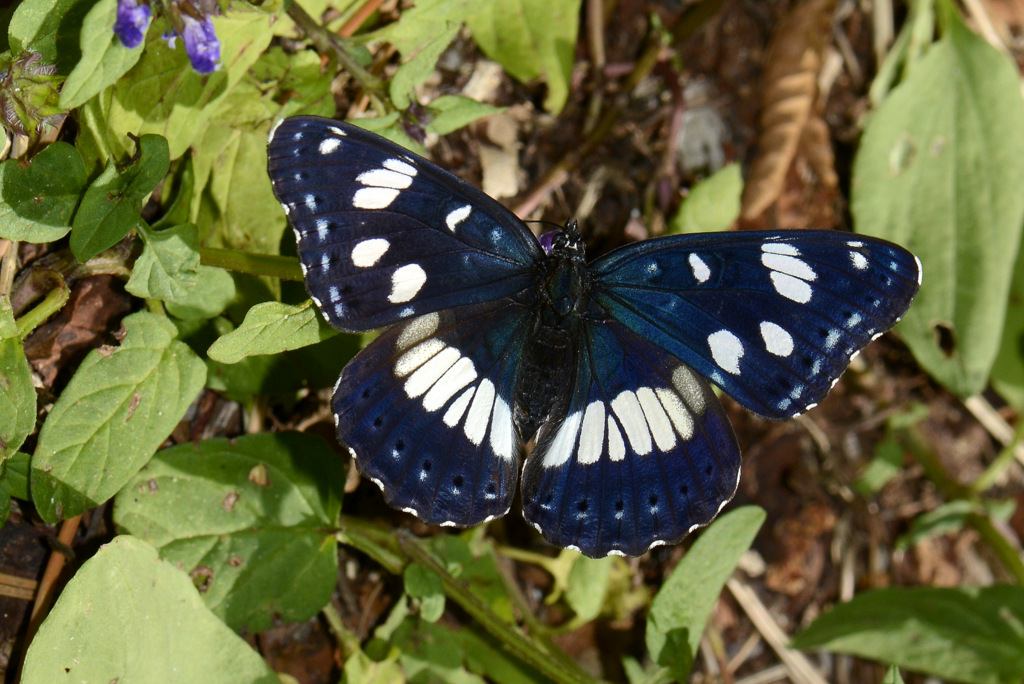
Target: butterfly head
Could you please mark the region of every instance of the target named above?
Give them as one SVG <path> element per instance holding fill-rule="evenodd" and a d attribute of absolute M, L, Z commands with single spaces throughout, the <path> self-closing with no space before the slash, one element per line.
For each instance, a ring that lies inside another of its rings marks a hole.
<path fill-rule="evenodd" d="M 539 241 L 545 253 L 550 256 L 566 258 L 577 257 L 583 258 L 585 254 L 585 244 L 578 228 L 578 222 L 574 219 L 569 219 L 563 229 L 549 231 L 541 235 Z"/>

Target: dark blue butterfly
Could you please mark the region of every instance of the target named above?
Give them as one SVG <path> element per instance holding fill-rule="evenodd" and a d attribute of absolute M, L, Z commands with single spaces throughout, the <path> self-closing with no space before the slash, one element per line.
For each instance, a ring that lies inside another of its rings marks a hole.
<path fill-rule="evenodd" d="M 357 127 L 327 119 L 300 116 L 282 121 L 269 136 L 269 174 L 294 230 L 307 288 L 326 319 L 338 329 L 355 332 L 383 328 L 382 334 L 344 368 L 332 400 L 339 436 L 363 473 L 380 487 L 389 503 L 432 524 L 470 527 L 506 515 L 513 501 L 524 441 L 536 436 L 536 446 L 524 460 L 522 492 L 524 517 L 552 543 L 595 557 L 613 554 L 636 556 L 659 544 L 672 543 L 713 519 L 736 490 L 742 460 L 731 428 L 705 377 L 753 412 L 775 420 L 805 412 L 824 397 L 856 352 L 894 324 L 908 308 L 920 285 L 920 262 L 905 249 L 877 239 L 827 231 L 725 233 L 663 237 L 619 248 L 588 265 L 575 221 L 542 246 L 523 223 L 495 200 L 422 158 Z"/>

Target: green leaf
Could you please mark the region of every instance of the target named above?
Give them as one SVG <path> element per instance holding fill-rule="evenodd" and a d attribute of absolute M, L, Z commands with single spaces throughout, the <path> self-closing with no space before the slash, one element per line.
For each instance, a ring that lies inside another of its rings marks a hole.
<path fill-rule="evenodd" d="M 405 590 L 410 597 L 420 599 L 420 617 L 429 622 L 437 622 L 443 614 L 445 609 L 445 600 L 444 587 L 440 577 L 433 571 L 415 563 L 411 563 L 406 569 L 403 575 Z"/>
<path fill-rule="evenodd" d="M 465 19 L 474 39 L 486 55 L 498 62 L 517 79 L 524 82 L 543 77 L 548 87 L 545 109 L 555 115 L 561 111 L 567 99 L 577 40 L 581 0 L 508 0 L 500 2 L 477 3 L 475 12 Z"/>
<path fill-rule="evenodd" d="M 14 55 L 30 51 L 40 53 L 44 61 L 50 63 L 73 63 L 77 55 L 77 30 L 84 16 L 91 6 L 90 0 L 26 0 L 19 4 L 12 17 L 8 29 L 8 34 L 11 50 Z M 70 53 L 60 60 L 60 52 Z"/>
<path fill-rule="evenodd" d="M 1024 411 L 1024 245 L 1018 252 L 1009 295 L 1001 342 L 997 356 L 992 369 L 992 382 L 1001 395 L 1019 411 Z"/>
<path fill-rule="evenodd" d="M 123 172 L 118 172 L 113 163 L 109 164 L 102 174 L 90 185 L 75 216 L 70 241 L 71 250 L 77 259 L 84 263 L 100 252 L 116 244 L 141 222 L 140 215 L 144 200 L 167 174 L 169 167 L 169 156 L 167 142 L 164 138 L 154 135 L 144 135 L 139 140 L 139 159 Z"/>
<path fill-rule="evenodd" d="M 327 325 L 317 312 L 311 300 L 307 300 L 302 304 L 295 306 L 274 302 L 268 302 L 251 307 L 240 327 L 218 339 L 208 350 L 208 356 L 213 360 L 223 363 L 235 363 L 249 356 L 274 354 L 315 344 L 338 334 L 336 330 Z"/>
<path fill-rule="evenodd" d="M 0 294 L 0 340 L 3 340 L 18 336 L 18 329 L 13 312 L 13 306 L 10 300 L 10 296 L 6 294 Z"/>
<path fill-rule="evenodd" d="M 898 667 L 893 664 L 888 670 L 882 681 L 882 684 L 904 684 L 904 681 L 900 674 Z"/>
<path fill-rule="evenodd" d="M 85 563 L 63 590 L 55 606 L 41 626 L 26 655 L 22 684 L 51 684 L 55 682 L 114 682 L 157 683 L 172 680 L 185 682 L 281 684 L 277 676 L 252 648 L 205 608 L 188 576 L 170 563 L 159 561 L 155 549 L 137 538 L 121 536 L 102 548 Z"/>
<path fill-rule="evenodd" d="M 944 504 L 926 513 L 917 516 L 913 521 L 907 533 L 899 537 L 894 548 L 901 550 L 906 550 L 924 539 L 962 530 L 969 515 L 975 511 L 975 505 L 967 500 L 959 499 Z"/>
<path fill-rule="evenodd" d="M 679 681 L 686 681 L 689 668 L 693 661 L 707 620 L 724 584 L 735 568 L 742 554 L 748 550 L 765 517 L 765 513 L 761 508 L 746 506 L 735 510 L 719 518 L 701 534 L 676 568 L 664 583 L 652 602 L 646 630 L 646 642 L 650 655 L 658 664 L 670 667 Z"/>
<path fill-rule="evenodd" d="M 466 669 L 466 655 L 460 639 L 456 638 L 454 630 L 422 620 L 406 620 L 396 630 L 391 639 L 392 644 L 401 650 L 400 662 L 408 682 L 443 682 L 451 684 L 484 684 L 484 680 Z"/>
<path fill-rule="evenodd" d="M 141 58 L 126 76 L 113 84 L 107 96 L 89 100 L 84 115 L 89 134 L 94 137 L 96 146 L 115 157 L 130 152 L 125 147 L 128 133 L 161 135 L 167 139 L 171 158 L 176 160 L 204 136 L 221 103 L 246 75 L 248 70 L 265 50 L 273 36 L 271 25 L 275 3 L 271 2 L 258 9 L 242 2 L 232 6 L 231 11 L 211 18 L 221 47 L 222 69 L 205 76 L 197 74 L 190 66 L 180 40 L 173 51 L 161 36 L 170 27 L 164 18 L 155 18 L 142 49 Z"/>
<path fill-rule="evenodd" d="M 231 249 L 260 254 L 277 254 L 287 223 L 280 204 L 275 197 L 266 174 L 267 158 L 267 128 L 259 130 L 231 128 L 223 125 L 211 125 L 199 143 L 199 151 L 193 156 L 197 186 L 203 189 L 194 199 L 196 206 L 196 224 L 201 226 L 201 241 L 204 246 Z"/>
<path fill-rule="evenodd" d="M 447 31 L 450 24 L 462 24 L 473 11 L 475 5 L 480 4 L 480 0 L 418 0 L 415 5 L 402 13 L 399 20 L 367 36 L 368 40 L 383 39 L 392 44 L 403 57 L 409 57 L 419 48 L 435 37 Z"/>
<path fill-rule="evenodd" d="M 100 0 L 89 12 L 82 23 L 80 37 L 81 57 L 69 75 L 61 91 L 60 106 L 68 110 L 78 107 L 110 85 L 114 83 L 138 62 L 144 51 L 140 48 L 130 49 L 125 47 L 113 32 L 117 11 L 118 0 Z"/>
<path fill-rule="evenodd" d="M 65 236 L 70 229 L 72 216 L 88 181 L 83 159 L 74 147 L 64 142 L 54 142 L 23 166 L 20 160 L 5 160 L 0 166 L 0 237 L 37 243 L 51 242 Z"/>
<path fill-rule="evenodd" d="M 344 663 L 342 684 L 406 684 L 406 680 L 397 661 L 400 654 L 397 649 L 393 649 L 385 661 L 377 661 L 370 658 L 367 654 L 360 650 L 352 654 Z"/>
<path fill-rule="evenodd" d="M 446 135 L 484 117 L 504 111 L 504 108 L 492 106 L 466 97 L 454 95 L 446 95 L 438 98 L 431 102 L 427 107 L 430 117 L 425 129 L 440 136 Z"/>
<path fill-rule="evenodd" d="M 566 601 L 576 614 L 578 621 L 588 622 L 598 617 L 603 607 L 615 558 L 610 557 L 595 559 L 579 556 L 570 571 L 565 594 Z"/>
<path fill-rule="evenodd" d="M 985 386 L 1000 343 L 999 326 L 1005 318 L 1007 298 L 1024 220 L 1024 126 L 1024 103 L 1020 97 L 1019 74 L 1011 61 L 972 33 L 951 12 L 947 29 L 870 119 L 855 162 L 851 206 L 858 231 L 890 239 L 911 249 L 923 262 L 923 284 L 918 297 L 898 329 L 918 360 L 938 380 L 960 396 L 975 394 Z"/>
<path fill-rule="evenodd" d="M 145 245 L 142 253 L 134 264 L 131 275 L 125 287 L 128 292 L 142 298 L 151 298 L 166 301 L 182 301 L 195 286 L 198 280 L 198 269 L 200 264 L 198 230 L 193 224 L 185 224 L 158 231 L 151 230 L 140 222 L 138 231 Z"/>
<path fill-rule="evenodd" d="M 354 119 L 348 122 L 377 134 L 421 156 L 425 156 L 427 152 L 423 146 L 415 141 L 405 132 L 398 112 L 393 112 L 382 117 Z"/>
<path fill-rule="evenodd" d="M 410 95 L 414 95 L 415 88 L 427 80 L 434 71 L 435 65 L 442 54 L 458 33 L 460 27 L 456 24 L 451 24 L 438 34 L 433 34 L 426 43 L 420 46 L 415 55 L 407 56 L 406 60 L 395 72 L 390 81 L 389 90 L 392 101 L 399 110 L 405 110 L 411 105 Z"/>
<path fill-rule="evenodd" d="M 150 459 L 183 416 L 205 382 L 206 367 L 186 345 L 175 339 L 177 331 L 166 317 L 140 311 L 123 319 L 125 335 L 118 349 L 103 348 L 90 352 L 54 405 L 40 432 L 38 447 L 32 461 L 32 497 L 42 518 L 50 522 L 75 515 L 111 497 Z"/>
<path fill-rule="evenodd" d="M 855 489 L 863 496 L 871 496 L 877 493 L 891 480 L 901 472 L 905 458 L 903 448 L 895 438 L 888 436 L 877 444 L 874 456 L 854 484 Z"/>
<path fill-rule="evenodd" d="M 0 483 L 9 496 L 28 501 L 30 497 L 28 489 L 29 461 L 29 456 L 23 452 L 15 452 L 5 463 L 6 468 Z"/>
<path fill-rule="evenodd" d="M 743 181 L 740 166 L 734 163 L 727 165 L 693 187 L 668 226 L 667 234 L 674 234 L 725 231 L 739 218 Z"/>
<path fill-rule="evenodd" d="M 507 622 L 511 622 L 514 618 L 511 606 L 511 600 L 505 588 L 493 553 L 485 553 L 475 556 L 467 541 L 461 537 L 451 536 L 438 536 L 431 541 L 431 548 L 442 560 L 449 573 L 461 582 L 496 614 Z"/>
<path fill-rule="evenodd" d="M 259 58 L 250 71 L 253 86 L 261 93 L 267 93 L 267 84 L 276 84 L 276 90 L 269 93 L 275 104 L 280 103 L 280 109 L 272 116 L 276 119 L 297 114 L 318 115 L 328 117 L 336 115 L 336 108 L 331 92 L 332 72 L 323 68 L 319 54 L 312 50 L 305 50 L 297 52 L 285 52 L 281 47 L 272 46 Z M 303 7 L 313 16 L 319 16 L 304 2 Z"/>
<path fill-rule="evenodd" d="M 822 615 L 791 642 L 794 647 L 852 654 L 954 681 L 976 684 L 1001 684 L 1024 680 L 1024 588 L 1016 586 L 995 586 L 980 588 L 927 588 L 895 587 L 864 593 Z"/>
<path fill-rule="evenodd" d="M 36 414 L 36 395 L 32 380 L 31 371 L 19 337 L 0 339 L 0 466 L 15 453 L 35 428 Z"/>
<path fill-rule="evenodd" d="M 180 299 L 166 302 L 166 308 L 169 313 L 179 319 L 186 320 L 207 320 L 219 315 L 232 303 L 236 295 L 235 282 L 231 275 L 223 269 L 199 265 L 196 274 L 196 284 Z"/>
<path fill-rule="evenodd" d="M 193 574 L 206 605 L 233 628 L 253 632 L 268 628 L 276 616 L 286 621 L 303 621 L 314 615 L 329 601 L 337 576 L 337 548 L 334 531 L 344 489 L 344 471 L 337 456 L 320 438 L 298 432 L 244 436 L 235 440 L 211 439 L 196 445 L 184 444 L 159 452 L 115 498 L 115 521 L 121 529 L 145 539 L 159 549 L 161 557 Z"/>
<path fill-rule="evenodd" d="M 11 508 L 10 504 L 11 500 L 11 495 L 3 485 L 3 475 L 0 473 L 0 527 L 4 526 L 10 515 Z"/>

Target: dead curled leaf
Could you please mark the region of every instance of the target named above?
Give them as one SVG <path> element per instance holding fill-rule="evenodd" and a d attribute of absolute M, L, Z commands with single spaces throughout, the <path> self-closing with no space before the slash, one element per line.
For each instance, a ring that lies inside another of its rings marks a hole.
<path fill-rule="evenodd" d="M 830 35 L 834 0 L 808 0 L 797 5 L 777 27 L 767 51 L 764 66 L 758 154 L 752 164 L 742 198 L 742 217 L 749 220 L 761 215 L 782 193 L 787 173 L 798 153 L 804 153 L 824 185 L 834 187 L 837 182 L 826 128 L 820 114 L 818 102 L 818 78 L 827 41 Z"/>

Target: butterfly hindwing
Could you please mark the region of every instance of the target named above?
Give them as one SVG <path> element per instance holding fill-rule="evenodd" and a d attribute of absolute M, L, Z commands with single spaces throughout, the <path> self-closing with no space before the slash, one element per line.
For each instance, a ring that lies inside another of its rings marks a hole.
<path fill-rule="evenodd" d="M 457 177 L 385 139 L 347 123 L 315 117 L 294 117 L 283 120 L 271 133 L 268 148 L 268 168 L 274 190 L 294 230 L 307 288 L 328 321 L 341 330 L 362 331 L 379 328 L 419 315 L 466 304 L 496 300 L 528 288 L 532 283 L 532 268 L 543 253 L 529 230 L 506 208 Z"/>
<path fill-rule="evenodd" d="M 735 492 L 740 471 L 740 452 L 725 412 L 705 381 L 673 357 L 614 321 L 586 323 L 578 355 L 572 392 L 559 419 L 546 424 L 539 433 L 537 449 L 528 457 L 523 474 L 523 514 L 547 539 L 558 546 L 574 548 L 593 558 L 613 554 L 636 556 L 659 544 L 676 542 L 696 527 L 708 524 Z"/>
<path fill-rule="evenodd" d="M 595 278 L 594 299 L 619 321 L 692 367 L 750 410 L 768 418 L 783 419 L 806 411 L 822 399 L 845 369 L 853 355 L 900 319 L 914 298 L 920 284 L 920 265 L 915 256 L 898 246 L 872 238 L 829 231 L 790 231 L 786 232 L 749 232 L 677 236 L 655 239 L 616 250 L 590 266 Z"/>
<path fill-rule="evenodd" d="M 510 507 L 518 476 L 521 441 L 512 419 L 515 380 L 529 324 L 528 309 L 512 302 L 469 306 L 424 315 L 387 329 L 345 367 L 334 394 L 333 405 L 340 441 L 347 446 L 361 472 L 379 485 L 389 503 L 431 524 L 470 526 L 504 515 Z"/>

